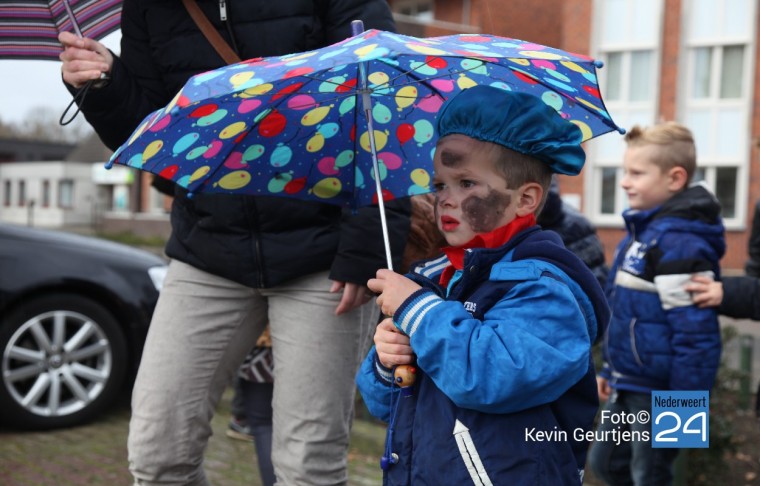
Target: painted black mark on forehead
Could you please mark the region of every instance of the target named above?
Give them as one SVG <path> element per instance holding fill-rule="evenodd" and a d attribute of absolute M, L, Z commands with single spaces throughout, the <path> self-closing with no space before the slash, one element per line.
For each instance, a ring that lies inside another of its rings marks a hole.
<path fill-rule="evenodd" d="M 450 168 L 454 168 L 458 167 L 462 165 L 464 161 L 464 155 L 458 152 L 454 152 L 447 149 L 443 149 L 441 153 L 440 159 L 443 166 Z"/>

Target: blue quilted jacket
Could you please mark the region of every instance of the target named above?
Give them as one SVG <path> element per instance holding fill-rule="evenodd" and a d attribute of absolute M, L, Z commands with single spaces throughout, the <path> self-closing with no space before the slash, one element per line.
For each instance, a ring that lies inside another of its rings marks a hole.
<path fill-rule="evenodd" d="M 605 340 L 605 366 L 600 374 L 609 379 L 611 387 L 645 393 L 654 390 L 708 390 L 712 388 L 720 360 L 721 344 L 718 318 L 714 308 L 700 309 L 692 304 L 690 295 L 682 288 L 694 273 L 712 274 L 719 278 L 719 261 L 725 251 L 724 231 L 718 201 L 702 186 L 694 186 L 673 197 L 660 207 L 646 211 L 629 211 L 623 214 L 629 232 L 617 248 L 607 288 L 607 294 L 613 313 Z"/>
<path fill-rule="evenodd" d="M 409 336 L 417 357 L 417 378 L 409 397 L 398 393 L 398 387 L 392 387 L 391 371 L 380 364 L 373 347 L 356 379 L 370 413 L 391 423 L 387 457 L 398 458 L 383 477 L 386 485 L 580 484 L 588 443 L 581 434 L 591 429 L 598 406 L 594 369 L 590 355 L 591 343 L 608 322 L 609 312 L 601 287 L 586 266 L 563 246 L 557 234 L 534 227 L 521 232 L 500 248 L 467 250 L 463 268 L 446 290 L 438 284 L 440 274 L 449 263 L 446 256 L 418 264 L 409 276 L 424 287 L 407 299 L 394 316 L 394 324 Z"/>

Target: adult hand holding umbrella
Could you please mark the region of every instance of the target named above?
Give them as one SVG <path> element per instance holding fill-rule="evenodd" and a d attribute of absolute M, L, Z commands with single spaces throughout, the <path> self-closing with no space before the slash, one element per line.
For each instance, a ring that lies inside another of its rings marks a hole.
<path fill-rule="evenodd" d="M 83 99 L 89 89 L 99 81 L 105 83 L 114 60 L 108 49 L 94 39 L 101 39 L 119 28 L 121 16 L 122 0 L 21 0 L 0 3 L 0 59 L 64 60 L 64 80 L 80 90 L 72 103 Z M 64 125 L 72 121 L 78 112 L 67 121 L 63 121 L 68 109 L 62 114 L 60 123 Z M 73 64 L 67 64 L 66 60 L 75 60 Z"/>
<path fill-rule="evenodd" d="M 122 4 L 121 0 L 15 0 L 11 2 L 0 2 L 0 59 L 52 60 L 57 61 L 63 49 L 58 39 L 58 33 L 73 31 L 79 37 L 94 39 L 101 39 L 118 29 L 120 25 Z"/>
<path fill-rule="evenodd" d="M 62 72 L 64 81 L 76 88 L 81 88 L 91 81 L 105 81 L 113 65 L 113 55 L 103 44 L 93 39 L 81 37 L 69 32 L 62 32 L 57 36 L 64 49 L 59 58 L 63 61 Z"/>

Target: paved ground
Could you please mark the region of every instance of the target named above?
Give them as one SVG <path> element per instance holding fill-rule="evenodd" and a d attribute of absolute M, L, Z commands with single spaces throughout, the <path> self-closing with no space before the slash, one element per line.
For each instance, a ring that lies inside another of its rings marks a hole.
<path fill-rule="evenodd" d="M 127 405 L 121 405 L 95 422 L 85 426 L 48 432 L 22 433 L 0 428 L 0 486 L 127 486 L 131 484 L 131 477 L 127 470 L 126 442 L 129 412 Z M 216 486 L 260 485 L 252 444 L 227 438 L 224 434 L 229 416 L 229 401 L 232 395 L 227 392 L 213 421 L 214 435 L 211 439 L 206 457 L 206 471 L 211 482 Z M 350 484 L 356 486 L 380 485 L 382 478 L 378 464 L 383 449 L 384 429 L 369 422 L 356 421 L 350 453 Z"/>

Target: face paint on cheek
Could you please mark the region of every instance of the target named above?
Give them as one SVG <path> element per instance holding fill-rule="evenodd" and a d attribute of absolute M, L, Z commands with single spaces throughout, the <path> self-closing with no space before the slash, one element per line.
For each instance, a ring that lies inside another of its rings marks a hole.
<path fill-rule="evenodd" d="M 494 190 L 491 190 L 485 198 L 481 198 L 476 196 L 471 196 L 465 199 L 462 203 L 462 209 L 465 221 L 469 224 L 472 230 L 477 233 L 487 233 L 497 228 L 499 224 L 505 209 L 511 204 L 511 195 L 500 193 Z"/>

